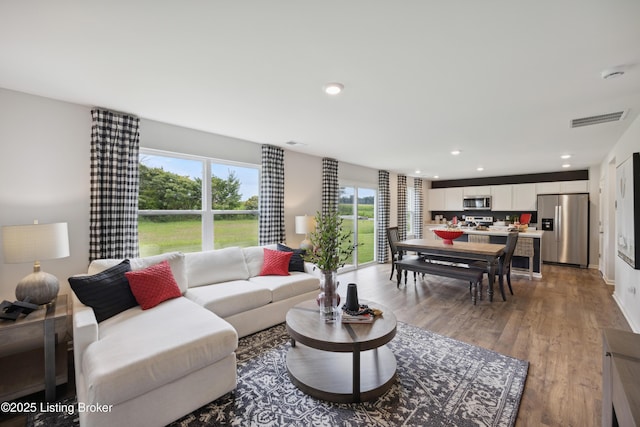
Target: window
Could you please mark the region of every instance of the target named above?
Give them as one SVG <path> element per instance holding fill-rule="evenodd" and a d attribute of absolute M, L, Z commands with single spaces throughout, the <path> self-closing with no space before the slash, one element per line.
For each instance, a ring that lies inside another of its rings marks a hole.
<path fill-rule="evenodd" d="M 414 228 L 415 208 L 416 203 L 415 202 L 415 187 L 407 187 L 407 195 L 406 216 L 407 236 L 413 236 L 415 232 Z"/>
<path fill-rule="evenodd" d="M 259 166 L 226 162 L 208 158 L 161 152 L 155 150 L 141 149 L 140 162 L 139 225 L 139 241 L 141 257 L 173 251 L 189 252 L 234 246 L 249 246 L 258 244 L 258 197 L 260 170 Z"/>
<path fill-rule="evenodd" d="M 354 186 L 342 185 L 340 189 L 339 208 L 339 212 L 343 220 L 344 227 L 353 231 L 355 249 L 351 259 L 346 263 L 355 267 L 368 263 L 372 263 L 375 259 L 376 241 L 375 237 L 376 229 L 375 213 L 376 195 L 376 189 Z"/>

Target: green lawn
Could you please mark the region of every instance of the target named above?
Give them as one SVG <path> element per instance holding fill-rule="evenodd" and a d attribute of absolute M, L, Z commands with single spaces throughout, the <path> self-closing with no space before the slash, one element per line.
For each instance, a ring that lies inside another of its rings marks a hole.
<path fill-rule="evenodd" d="M 172 221 L 156 222 L 141 218 L 138 225 L 139 232 L 140 252 L 141 256 L 149 256 L 172 251 L 193 252 L 202 250 L 202 243 L 201 239 L 202 229 L 200 218 L 185 217 L 185 219 L 177 219 Z M 258 224 L 256 220 L 247 219 L 239 220 L 216 220 L 214 228 L 214 248 L 221 248 L 233 246 L 252 246 L 258 244 Z"/>
<path fill-rule="evenodd" d="M 140 256 L 148 256 L 172 251 L 193 252 L 202 250 L 201 233 L 201 221 L 199 217 L 177 218 L 160 222 L 152 221 L 140 217 L 138 227 L 139 231 L 140 251 Z M 218 249 L 233 246 L 239 246 L 244 247 L 258 245 L 258 222 L 253 219 L 240 219 L 232 220 L 216 219 L 214 227 L 214 247 Z M 375 244 L 374 237 L 374 221 L 366 220 L 358 220 L 359 234 L 358 263 L 368 262 L 373 260 Z M 344 220 L 343 225 L 346 229 L 352 229 L 352 220 Z"/>

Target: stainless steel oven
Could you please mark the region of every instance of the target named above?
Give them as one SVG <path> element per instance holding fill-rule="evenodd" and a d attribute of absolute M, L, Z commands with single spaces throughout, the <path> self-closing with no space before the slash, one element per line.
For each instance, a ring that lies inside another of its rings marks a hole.
<path fill-rule="evenodd" d="M 463 210 L 491 210 L 491 196 L 464 196 L 463 203 Z"/>

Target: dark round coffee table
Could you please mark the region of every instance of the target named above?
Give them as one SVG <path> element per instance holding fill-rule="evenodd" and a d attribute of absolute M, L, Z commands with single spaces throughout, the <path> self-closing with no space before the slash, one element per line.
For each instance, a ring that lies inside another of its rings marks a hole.
<path fill-rule="evenodd" d="M 371 324 L 343 324 L 339 322 L 326 323 L 321 319 L 316 301 L 310 300 L 299 304 L 289 310 L 286 316 L 286 327 L 292 343 L 286 358 L 287 368 L 292 382 L 305 393 L 323 400 L 343 403 L 367 401 L 377 398 L 386 392 L 394 382 L 397 365 L 395 356 L 386 345 L 396 334 L 397 319 L 391 310 L 377 303 L 360 301 L 383 311 L 383 315 L 378 317 Z"/>

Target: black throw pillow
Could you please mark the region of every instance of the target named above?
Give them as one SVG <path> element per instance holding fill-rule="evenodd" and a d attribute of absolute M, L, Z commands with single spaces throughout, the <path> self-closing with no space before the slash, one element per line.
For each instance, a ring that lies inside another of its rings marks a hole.
<path fill-rule="evenodd" d="M 129 260 L 127 259 L 116 265 L 95 275 L 70 277 L 68 280 L 72 289 L 80 301 L 84 304 L 93 308 L 97 321 L 101 322 L 121 312 L 138 305 L 138 304 L 131 290 L 127 279 L 125 273 L 131 271 Z"/>
<path fill-rule="evenodd" d="M 292 249 L 285 245 L 281 244 L 277 244 L 277 251 L 293 252 L 292 256 L 289 263 L 289 272 L 295 271 L 300 272 L 304 272 L 304 261 L 302 257 L 307 251 L 303 249 Z"/>

